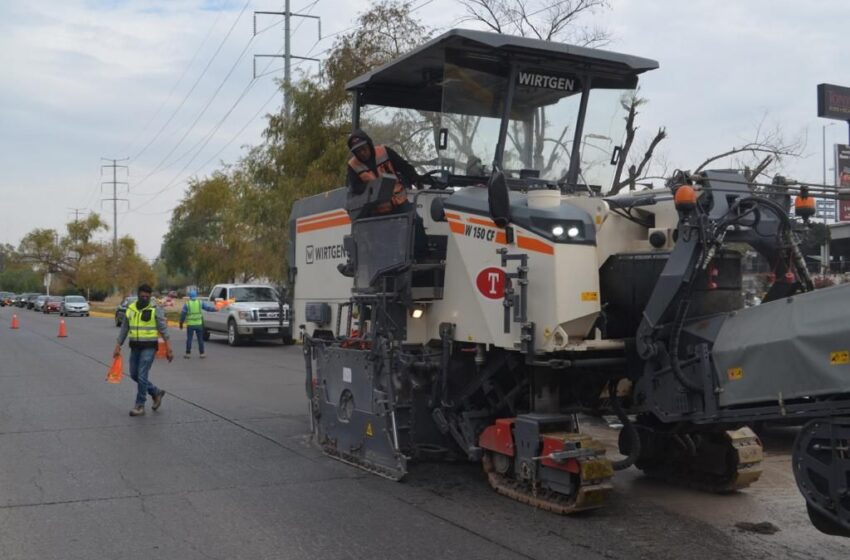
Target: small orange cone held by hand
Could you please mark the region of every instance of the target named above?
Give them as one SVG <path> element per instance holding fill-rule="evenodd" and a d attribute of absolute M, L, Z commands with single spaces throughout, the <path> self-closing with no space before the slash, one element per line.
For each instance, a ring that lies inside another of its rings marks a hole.
<path fill-rule="evenodd" d="M 155 358 L 159 359 L 163 359 L 167 358 L 167 352 L 165 342 L 163 338 L 158 338 L 158 344 L 156 353 Z"/>
<path fill-rule="evenodd" d="M 66 325 L 64 319 L 60 319 L 58 337 L 62 338 L 67 337 L 67 332 Z"/>
<path fill-rule="evenodd" d="M 19 329 L 19 322 L 16 314 L 13 314 L 12 320 L 11 323 L 11 329 Z"/>
<path fill-rule="evenodd" d="M 109 383 L 116 384 L 120 383 L 123 377 L 123 360 L 120 354 L 114 358 L 111 366 L 107 373 L 106 380 Z"/>

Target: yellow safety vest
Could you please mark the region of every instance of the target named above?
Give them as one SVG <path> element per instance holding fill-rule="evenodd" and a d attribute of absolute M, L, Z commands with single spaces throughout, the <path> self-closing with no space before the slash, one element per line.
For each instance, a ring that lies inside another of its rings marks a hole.
<path fill-rule="evenodd" d="M 187 303 L 187 307 L 186 324 L 189 326 L 200 326 L 203 324 L 202 305 L 200 300 L 190 300 Z"/>
<path fill-rule="evenodd" d="M 156 342 L 159 337 L 156 322 L 156 307 L 150 304 L 142 310 L 138 310 L 136 302 L 134 302 L 128 306 L 126 313 L 129 326 L 129 338 L 131 342 Z M 149 320 L 144 320 L 145 315 L 149 315 Z"/>

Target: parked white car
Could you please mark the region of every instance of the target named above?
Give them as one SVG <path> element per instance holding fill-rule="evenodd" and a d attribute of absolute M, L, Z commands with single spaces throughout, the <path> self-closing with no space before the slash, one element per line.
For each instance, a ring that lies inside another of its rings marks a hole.
<path fill-rule="evenodd" d="M 60 308 L 60 316 L 70 316 L 74 315 L 85 316 L 89 316 L 90 312 L 90 305 L 83 296 L 70 295 L 65 297 Z"/>

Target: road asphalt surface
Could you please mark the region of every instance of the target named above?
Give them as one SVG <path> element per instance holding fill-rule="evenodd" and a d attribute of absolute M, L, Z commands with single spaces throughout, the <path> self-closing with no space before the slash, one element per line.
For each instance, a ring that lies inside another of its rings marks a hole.
<path fill-rule="evenodd" d="M 714 559 L 747 558 L 850 559 L 850 539 L 823 536 L 810 526 L 789 466 L 793 429 L 776 428 L 763 433 L 767 454 L 763 478 L 750 489 L 729 495 L 711 495 L 649 481 L 633 468 L 614 477 L 615 489 L 605 509 L 561 518 L 502 497 L 490 489 L 478 464 L 416 464 L 402 483 L 386 481 L 325 457 L 310 442 L 301 348 L 265 342 L 232 349 L 215 334 L 207 348 L 208 360 L 182 359 L 185 333 L 171 328 L 176 357 L 173 363 L 156 360 L 151 379 L 168 392 L 159 411 L 130 418 L 136 386 L 127 375 L 119 386 L 104 382 L 118 330 L 109 318 L 67 318 L 68 338 L 57 338 L 59 318 L 14 308 L 0 308 L 0 560 L 137 559 L 542 559 Z M 737 524 L 769 522 L 779 530 L 771 535 L 740 529 Z M 593 435 L 613 445 L 617 434 L 603 426 L 591 427 Z M 9 329 L 13 312 L 20 318 L 20 330 Z"/>

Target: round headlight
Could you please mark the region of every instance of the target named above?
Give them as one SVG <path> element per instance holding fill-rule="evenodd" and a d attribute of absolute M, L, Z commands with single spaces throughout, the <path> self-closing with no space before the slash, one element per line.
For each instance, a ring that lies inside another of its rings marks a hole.
<path fill-rule="evenodd" d="M 564 228 L 561 226 L 556 226 L 551 229 L 552 234 L 556 237 L 561 237 L 564 233 Z"/>
<path fill-rule="evenodd" d="M 574 227 L 569 228 L 568 232 L 567 230 L 567 235 L 571 238 L 577 237 L 580 233 L 578 228 L 574 226 Z"/>

